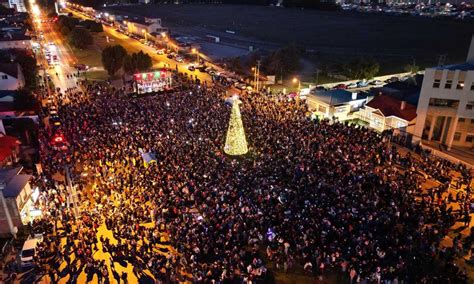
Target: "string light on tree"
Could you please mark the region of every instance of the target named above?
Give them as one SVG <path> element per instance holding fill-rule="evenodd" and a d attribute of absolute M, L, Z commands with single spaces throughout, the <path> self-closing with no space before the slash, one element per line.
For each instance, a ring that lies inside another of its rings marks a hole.
<path fill-rule="evenodd" d="M 235 95 L 232 99 L 232 108 L 229 123 L 224 150 L 226 154 L 234 156 L 243 155 L 248 152 L 248 148 L 244 129 L 242 121 L 241 116 L 239 105 L 241 102 Z"/>

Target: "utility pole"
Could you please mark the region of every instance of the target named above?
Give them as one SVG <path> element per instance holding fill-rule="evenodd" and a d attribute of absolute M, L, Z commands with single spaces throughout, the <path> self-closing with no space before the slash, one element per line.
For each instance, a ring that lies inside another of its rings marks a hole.
<path fill-rule="evenodd" d="M 443 54 L 439 56 L 438 65 L 439 66 L 444 66 L 444 65 L 446 61 L 447 55 L 445 54 Z"/>
<path fill-rule="evenodd" d="M 256 72 L 257 70 L 256 83 L 256 90 L 258 93 L 259 89 L 259 84 L 260 68 L 261 62 L 259 59 L 257 62 L 257 67 Z"/>
<path fill-rule="evenodd" d="M 66 183 L 66 187 L 68 194 L 69 198 L 69 202 L 71 202 L 72 200 L 73 205 L 73 209 L 76 219 L 79 218 L 79 212 L 77 202 L 77 193 L 75 188 L 72 183 L 72 181 L 70 175 L 69 167 L 66 164 L 65 167 Z"/>

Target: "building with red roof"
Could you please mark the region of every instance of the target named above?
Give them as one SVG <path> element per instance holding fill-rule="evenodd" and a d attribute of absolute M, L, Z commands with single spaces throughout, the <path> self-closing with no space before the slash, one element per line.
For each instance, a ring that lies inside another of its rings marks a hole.
<path fill-rule="evenodd" d="M 370 127 L 380 132 L 391 129 L 398 129 L 403 132 L 410 132 L 414 126 L 417 117 L 416 106 L 408 103 L 406 101 L 400 100 L 391 96 L 383 95 L 378 95 L 366 104 L 364 108 L 360 110 L 359 115 L 360 119 L 368 123 Z"/>

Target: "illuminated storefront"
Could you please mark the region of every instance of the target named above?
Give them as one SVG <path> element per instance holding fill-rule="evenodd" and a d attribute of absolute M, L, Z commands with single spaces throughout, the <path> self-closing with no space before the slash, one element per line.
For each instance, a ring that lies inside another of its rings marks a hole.
<path fill-rule="evenodd" d="M 135 93 L 142 94 L 151 93 L 156 92 L 163 91 L 170 88 L 172 84 L 171 72 L 166 70 L 155 70 L 157 71 L 142 73 L 138 73 L 134 75 L 133 89 Z"/>

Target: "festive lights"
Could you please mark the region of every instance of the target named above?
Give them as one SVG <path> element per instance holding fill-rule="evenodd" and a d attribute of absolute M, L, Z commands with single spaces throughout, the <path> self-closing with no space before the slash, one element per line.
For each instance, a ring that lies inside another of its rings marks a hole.
<path fill-rule="evenodd" d="M 239 106 L 240 100 L 233 98 L 232 104 L 232 108 L 229 123 L 224 150 L 226 154 L 234 156 L 246 154 L 248 152 L 248 148 L 244 129 L 243 125 Z"/>

